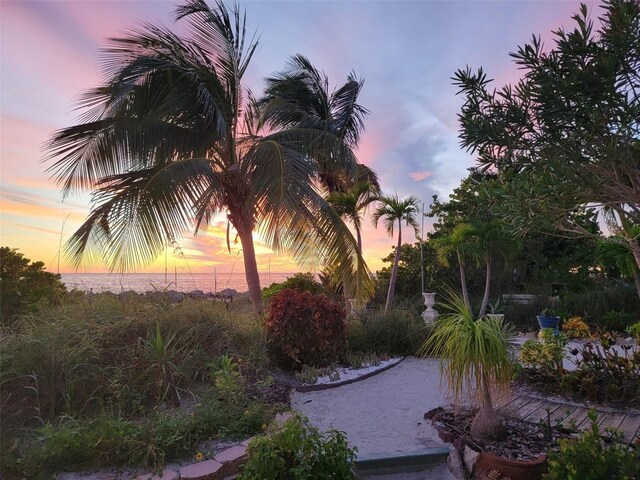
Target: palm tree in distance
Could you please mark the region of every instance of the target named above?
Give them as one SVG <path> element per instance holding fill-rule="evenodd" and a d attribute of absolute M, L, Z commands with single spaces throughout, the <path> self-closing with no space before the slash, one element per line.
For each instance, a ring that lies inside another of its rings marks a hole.
<path fill-rule="evenodd" d="M 337 213 L 343 218 L 347 219 L 353 226 L 356 233 L 357 243 L 359 252 L 362 253 L 362 238 L 361 234 L 362 224 L 362 216 L 366 211 L 369 205 L 378 200 L 380 193 L 370 182 L 359 182 L 345 192 L 336 191 L 328 195 L 327 200 Z"/>
<path fill-rule="evenodd" d="M 478 254 L 477 244 L 473 238 L 473 227 L 467 223 L 460 223 L 454 227 L 450 234 L 431 240 L 432 245 L 436 250 L 438 261 L 445 266 L 449 266 L 449 256 L 455 252 L 458 260 L 463 300 L 466 307 L 469 311 L 472 311 L 466 280 L 465 266 L 467 258 L 477 258 Z"/>
<path fill-rule="evenodd" d="M 263 309 L 253 236 L 256 230 L 273 250 L 289 250 L 298 261 L 317 257 L 337 266 L 337 274 L 355 298 L 365 298 L 373 290 L 372 278 L 347 227 L 314 184 L 321 170 L 319 158 L 340 159 L 343 174 L 355 176 L 358 165 L 350 145 L 329 131 L 300 124 L 293 128 L 273 128 L 278 123 L 269 120 L 269 103 L 259 103 L 241 81 L 258 43 L 246 35 L 245 19 L 236 8 L 231 11 L 219 0 L 212 9 L 202 0 L 190 0 L 176 9 L 176 18 L 188 21 L 189 33 L 181 38 L 166 28 L 145 24 L 112 41 L 104 53 L 105 83 L 84 95 L 79 107 L 85 109 L 79 124 L 56 132 L 49 147 L 49 157 L 57 160 L 49 169 L 61 184 L 65 195 L 81 190 L 93 190 L 93 206 L 88 218 L 67 243 L 67 252 L 78 262 L 86 255 L 98 252 L 113 269 L 126 270 L 153 260 L 171 240 L 189 230 L 202 231 L 216 214 L 226 213 L 241 242 L 247 283 L 255 310 Z"/>
<path fill-rule="evenodd" d="M 324 131 L 338 138 L 351 149 L 357 148 L 364 126 L 364 118 L 369 112 L 356 102 L 364 82 L 352 72 L 344 85 L 330 93 L 327 75 L 317 70 L 307 58 L 302 55 L 295 55 L 290 58 L 284 71 L 280 72 L 266 80 L 267 84 L 263 101 L 269 126 L 276 129 L 291 128 L 308 128 Z M 377 176 L 374 171 L 362 164 L 357 165 L 355 180 L 343 158 L 325 150 L 312 151 L 311 154 L 318 160 L 320 168 L 318 174 L 319 180 L 329 193 L 346 191 L 353 187 L 355 183 L 366 182 L 370 183 L 375 191 L 379 193 L 380 187 Z"/>
<path fill-rule="evenodd" d="M 386 301 L 385 308 L 385 312 L 387 312 L 393 300 L 398 269 L 402 240 L 401 226 L 403 221 L 409 226 L 413 227 L 415 233 L 418 234 L 418 225 L 416 221 L 416 216 L 419 211 L 419 199 L 414 196 L 410 196 L 404 199 L 400 200 L 397 195 L 390 196 L 383 196 L 378 199 L 380 204 L 373 213 L 372 218 L 374 225 L 376 229 L 381 218 L 388 233 L 393 237 L 395 223 L 398 222 L 398 238 Z"/>

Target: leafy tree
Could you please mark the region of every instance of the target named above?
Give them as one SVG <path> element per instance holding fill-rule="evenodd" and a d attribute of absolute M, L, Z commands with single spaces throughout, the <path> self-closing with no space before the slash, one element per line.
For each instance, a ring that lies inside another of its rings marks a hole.
<path fill-rule="evenodd" d="M 605 265 L 614 265 L 619 270 L 621 274 L 628 278 L 633 278 L 639 297 L 640 295 L 640 276 L 637 265 L 627 241 L 623 238 L 619 236 L 612 236 L 598 241 L 598 256 Z M 635 236 L 640 235 L 640 227 L 636 226 L 630 230 Z"/>
<path fill-rule="evenodd" d="M 252 233 L 258 231 L 273 250 L 289 250 L 298 261 L 316 257 L 337 266 L 337 275 L 355 298 L 366 298 L 373 289 L 373 281 L 351 233 L 314 184 L 328 158 L 347 176 L 357 176 L 357 165 L 350 143 L 331 132 L 308 124 L 277 130 L 277 109 L 255 99 L 242 81 L 258 43 L 246 36 L 245 19 L 236 8 L 231 13 L 220 0 L 210 9 L 203 0 L 189 0 L 176 10 L 176 19 L 186 19 L 190 31 L 182 38 L 165 28 L 146 24 L 113 41 L 105 51 L 105 84 L 88 92 L 79 106 L 86 109 L 80 124 L 60 130 L 54 136 L 48 152 L 58 160 L 50 167 L 66 195 L 78 190 L 93 190 L 95 203 L 85 223 L 72 235 L 66 250 L 78 261 L 96 245 L 101 256 L 111 267 L 126 270 L 155 259 L 168 242 L 193 227 L 198 234 L 215 214 L 226 213 L 242 244 L 246 277 L 252 303 L 258 312 L 263 307 Z M 361 128 L 359 111 L 352 112 L 356 124 Z"/>
<path fill-rule="evenodd" d="M 15 249 L 8 247 L 0 247 L 0 309 L 2 324 L 7 325 L 19 314 L 27 311 L 40 303 L 55 303 L 60 300 L 60 296 L 66 292 L 66 286 L 60 281 L 61 275 L 44 271 L 44 262 L 33 262 Z"/>
<path fill-rule="evenodd" d="M 454 81 L 465 99 L 460 115 L 462 145 L 477 154 L 482 170 L 497 168 L 501 189 L 494 192 L 501 217 L 521 233 L 532 230 L 575 236 L 598 236 L 577 220 L 583 213 L 603 209 L 610 211 L 615 229 L 628 243 L 636 262 L 640 266 L 640 248 L 636 237 L 630 233 L 630 225 L 640 222 L 640 56 L 640 3 L 635 1 L 611 0 L 604 2 L 600 30 L 595 29 L 584 4 L 573 18 L 576 24 L 573 30 L 557 29 L 553 49 L 546 52 L 538 36 L 510 55 L 523 72 L 522 78 L 514 84 L 491 91 L 490 82 L 482 68 L 473 73 L 470 68 L 455 72 Z"/>
<path fill-rule="evenodd" d="M 383 196 L 378 199 L 380 203 L 374 212 L 372 218 L 374 225 L 377 227 L 380 220 L 382 219 L 385 225 L 387 231 L 393 238 L 394 226 L 397 220 L 398 226 L 398 239 L 385 307 L 385 312 L 387 312 L 393 300 L 396 280 L 397 276 L 400 253 L 402 242 L 401 228 L 403 220 L 407 226 L 412 226 L 417 235 L 418 227 L 416 216 L 419 211 L 419 201 L 417 197 L 413 196 L 400 200 L 396 194 L 392 196 Z"/>

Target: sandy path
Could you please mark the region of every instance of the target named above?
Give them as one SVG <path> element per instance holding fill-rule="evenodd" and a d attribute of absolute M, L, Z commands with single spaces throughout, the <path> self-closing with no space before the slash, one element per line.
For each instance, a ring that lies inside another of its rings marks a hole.
<path fill-rule="evenodd" d="M 359 455 L 381 454 L 398 452 L 409 453 L 433 447 L 443 446 L 435 430 L 422 418 L 425 412 L 438 406 L 447 406 L 451 401 L 444 386 L 440 386 L 438 360 L 430 359 L 409 358 L 387 371 L 365 380 L 341 387 L 317 392 L 301 393 L 296 392 L 292 397 L 292 407 L 307 416 L 313 424 L 323 430 L 334 428 L 345 432 L 351 444 L 357 446 Z"/>

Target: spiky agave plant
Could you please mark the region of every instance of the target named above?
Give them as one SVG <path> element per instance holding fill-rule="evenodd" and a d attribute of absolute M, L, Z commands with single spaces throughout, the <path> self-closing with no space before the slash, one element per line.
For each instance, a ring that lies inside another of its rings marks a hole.
<path fill-rule="evenodd" d="M 500 418 L 494 408 L 491 390 L 492 386 L 507 386 L 512 377 L 512 364 L 510 356 L 510 350 L 513 334 L 512 328 L 500 318 L 484 316 L 476 321 L 462 297 L 456 291 L 450 291 L 444 307 L 449 312 L 442 315 L 436 323 L 431 335 L 419 350 L 419 354 L 436 356 L 440 358 L 440 367 L 441 379 L 446 378 L 457 402 L 464 392 L 475 392 L 480 409 L 472 421 L 471 433 L 481 439 L 498 439 L 504 436 L 506 432 Z"/>

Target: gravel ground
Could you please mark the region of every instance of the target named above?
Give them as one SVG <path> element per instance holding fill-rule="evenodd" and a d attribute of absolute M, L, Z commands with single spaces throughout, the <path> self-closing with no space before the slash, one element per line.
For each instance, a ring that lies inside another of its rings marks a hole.
<path fill-rule="evenodd" d="M 439 385 L 439 361 L 434 359 L 409 358 L 394 367 L 368 379 L 348 385 L 327 390 L 305 393 L 295 392 L 292 397 L 292 407 L 307 416 L 315 426 L 323 430 L 334 428 L 345 432 L 350 443 L 358 448 L 358 455 L 382 454 L 419 451 L 423 449 L 443 446 L 435 431 L 423 417 L 424 413 L 438 406 L 448 406 L 451 401 L 447 393 L 446 385 Z"/>

